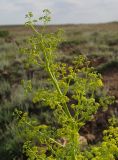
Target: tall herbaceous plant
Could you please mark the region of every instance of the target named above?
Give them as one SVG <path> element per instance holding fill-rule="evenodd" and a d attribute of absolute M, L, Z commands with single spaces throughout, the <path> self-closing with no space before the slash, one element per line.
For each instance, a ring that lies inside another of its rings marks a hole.
<path fill-rule="evenodd" d="M 20 118 L 19 125 L 18 123 L 19 130 L 23 133 L 26 138 L 26 142 L 25 142 L 23 147 L 23 151 L 30 160 L 83 160 L 92 159 L 94 160 L 101 159 L 101 152 L 100 148 L 103 144 L 99 147 L 93 147 L 91 150 L 91 147 L 87 146 L 82 147 L 82 143 L 80 143 L 79 138 L 79 131 L 84 124 L 89 120 L 93 118 L 99 107 L 103 106 L 103 107 L 111 103 L 111 99 L 108 97 L 104 97 L 96 98 L 97 93 L 103 86 L 101 75 L 96 73 L 94 69 L 89 67 L 89 63 L 85 56 L 80 56 L 73 59 L 72 65 L 67 64 L 59 62 L 56 58 L 57 49 L 59 44 L 62 40 L 62 36 L 63 32 L 59 30 L 53 33 L 46 32 L 45 27 L 51 19 L 49 10 L 46 8 L 43 12 L 43 16 L 36 20 L 33 18 L 33 14 L 30 11 L 26 16 L 27 20 L 26 25 L 32 29 L 33 33 L 32 37 L 28 38 L 28 47 L 21 50 L 26 55 L 27 67 L 29 67 L 32 65 L 36 67 L 40 67 L 47 72 L 48 76 L 47 81 L 51 87 L 39 88 L 34 92 L 33 87 L 31 80 L 23 81 L 24 88 L 27 93 L 32 92 L 33 97 L 32 99 L 33 103 L 42 103 L 46 106 L 49 106 L 53 113 L 53 117 L 56 119 L 56 124 L 50 123 L 50 125 L 43 124 L 35 120 L 30 119 L 27 113 L 22 113 L 17 111 Z M 43 22 L 43 26 L 39 28 L 34 24 L 39 21 Z M 109 138 L 106 138 L 105 146 L 110 141 Z M 118 142 L 118 136 L 116 133 L 117 140 Z M 115 149 L 114 154 L 116 154 L 116 147 Z M 109 133 L 107 130 L 105 133 Z M 40 77 L 40 71 L 39 74 Z"/>

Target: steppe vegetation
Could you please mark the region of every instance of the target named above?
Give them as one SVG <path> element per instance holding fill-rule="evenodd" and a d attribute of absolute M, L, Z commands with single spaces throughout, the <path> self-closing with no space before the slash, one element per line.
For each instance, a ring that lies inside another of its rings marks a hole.
<path fill-rule="evenodd" d="M 46 29 L 47 33 L 54 32 L 59 28 L 62 28 L 65 32 L 63 40 L 58 47 L 58 60 L 68 65 L 72 65 L 72 60 L 76 57 L 83 55 L 87 56 L 87 57 L 90 62 L 90 66 L 94 66 L 97 72 L 101 72 L 105 86 L 98 94 L 97 92 L 96 98 L 99 98 L 106 94 L 108 95 L 115 96 L 115 100 L 113 104 L 109 105 L 108 109 L 104 111 L 101 107 L 100 107 L 92 120 L 88 120 L 84 126 L 79 130 L 80 134 L 86 141 L 85 147 L 86 147 L 90 150 L 91 146 L 98 144 L 102 141 L 101 147 L 93 147 L 92 152 L 86 151 L 80 158 L 84 156 L 89 159 L 92 159 L 94 154 L 96 156 L 96 160 L 98 159 L 109 160 L 108 158 L 111 156 L 111 160 L 118 155 L 118 150 L 114 141 L 106 136 L 109 135 L 116 137 L 117 142 L 118 135 L 116 123 L 112 123 L 110 128 L 108 127 L 109 123 L 108 119 L 112 116 L 118 116 L 118 25 L 117 21 L 112 23 L 105 24 L 83 25 L 69 25 L 51 26 L 47 26 Z M 50 85 L 47 79 L 49 77 L 46 71 L 44 71 L 41 67 L 37 67 L 32 64 L 29 69 L 26 64 L 26 57 L 19 48 L 27 47 L 27 40 L 32 34 L 32 30 L 23 26 L 1 26 L 0 29 L 0 131 L 1 135 L 0 140 L 0 160 L 26 159 L 26 155 L 22 151 L 22 146 L 25 141 L 25 136 L 19 133 L 18 131 L 16 115 L 13 115 L 15 109 L 22 110 L 22 113 L 28 112 L 31 119 L 32 119 L 32 123 L 36 120 L 42 124 L 50 125 L 54 124 L 57 125 L 54 117 L 53 116 L 52 109 L 42 103 L 32 101 L 32 94 L 24 94 L 24 90 L 21 83 L 22 79 L 28 80 L 29 84 L 28 87 L 31 88 L 30 83 L 31 79 L 35 91 L 37 88 L 44 89 L 42 88 L 50 89 Z M 103 131 L 109 128 L 105 133 L 104 142 L 102 142 L 103 138 Z M 24 118 L 29 121 L 26 114 L 23 114 Z M 104 147 L 103 153 L 101 155 L 101 148 L 103 149 Z M 107 144 L 111 144 L 112 147 L 108 146 L 107 148 Z M 39 30 L 43 27 L 37 26 Z M 113 156 L 108 154 L 113 153 L 114 157 Z M 26 83 L 24 86 L 28 85 Z M 103 159 L 103 155 L 105 156 Z"/>

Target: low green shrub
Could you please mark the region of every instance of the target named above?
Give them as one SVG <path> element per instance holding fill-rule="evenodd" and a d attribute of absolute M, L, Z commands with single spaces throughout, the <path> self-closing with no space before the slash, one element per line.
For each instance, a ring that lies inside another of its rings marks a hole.
<path fill-rule="evenodd" d="M 109 62 L 101 65 L 97 68 L 98 72 L 103 73 L 109 70 L 112 70 L 114 68 L 118 68 L 118 60 L 116 59 L 117 60 L 112 60 Z"/>
<path fill-rule="evenodd" d="M 0 38 L 5 38 L 9 36 L 9 31 L 1 30 L 0 33 Z"/>

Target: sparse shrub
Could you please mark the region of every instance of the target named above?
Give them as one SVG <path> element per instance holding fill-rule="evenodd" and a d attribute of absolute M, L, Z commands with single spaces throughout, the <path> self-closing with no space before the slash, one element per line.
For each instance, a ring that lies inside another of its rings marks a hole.
<path fill-rule="evenodd" d="M 9 82 L 5 81 L 0 81 L 0 96 L 4 98 L 11 96 L 10 95 L 10 86 Z"/>
<path fill-rule="evenodd" d="M 98 72 L 103 73 L 109 70 L 112 70 L 114 68 L 118 68 L 118 60 L 113 60 L 109 62 L 101 65 L 97 68 Z"/>
<path fill-rule="evenodd" d="M 60 49 L 64 50 L 64 48 L 73 48 L 81 44 L 84 44 L 88 42 L 86 40 L 81 38 L 82 39 L 79 39 L 71 41 L 67 41 L 61 42 L 61 43 L 59 47 Z"/>
<path fill-rule="evenodd" d="M 0 32 L 0 38 L 5 38 L 9 36 L 9 31 L 3 31 L 5 30 L 1 31 Z"/>
<path fill-rule="evenodd" d="M 106 42 L 109 46 L 113 46 L 118 45 L 118 37 L 117 36 L 114 36 L 110 37 L 109 40 L 108 38 Z"/>

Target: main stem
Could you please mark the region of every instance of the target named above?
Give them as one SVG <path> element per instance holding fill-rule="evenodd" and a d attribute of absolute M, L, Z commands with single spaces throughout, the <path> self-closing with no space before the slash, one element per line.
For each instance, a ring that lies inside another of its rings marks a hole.
<path fill-rule="evenodd" d="M 50 67 L 47 56 L 46 57 L 46 52 L 44 52 L 44 55 L 46 63 L 46 67 L 51 79 L 52 79 L 52 81 L 59 94 L 62 96 L 63 94 L 61 91 L 59 86 L 57 80 L 53 74 L 50 68 Z M 64 103 L 64 109 L 63 107 L 64 111 L 69 118 L 73 118 L 72 117 L 66 103 Z"/>

